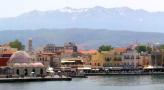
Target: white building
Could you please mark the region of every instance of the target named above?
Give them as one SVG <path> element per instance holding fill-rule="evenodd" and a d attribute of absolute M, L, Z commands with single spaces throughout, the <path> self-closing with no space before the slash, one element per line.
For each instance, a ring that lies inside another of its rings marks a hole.
<path fill-rule="evenodd" d="M 124 67 L 129 68 L 135 68 L 140 66 L 144 64 L 141 63 L 143 63 L 140 53 L 139 53 L 134 49 L 127 49 L 127 50 L 124 54 L 123 52 L 122 59 L 122 63 Z"/>

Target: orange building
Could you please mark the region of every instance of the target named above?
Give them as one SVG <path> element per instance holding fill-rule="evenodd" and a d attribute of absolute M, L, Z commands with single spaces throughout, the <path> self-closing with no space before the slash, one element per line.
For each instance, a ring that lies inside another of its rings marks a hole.
<path fill-rule="evenodd" d="M 17 49 L 9 47 L 10 46 L 0 46 L 0 67 L 3 66 L 7 66 L 7 63 L 11 56 L 11 55 L 17 51 Z"/>

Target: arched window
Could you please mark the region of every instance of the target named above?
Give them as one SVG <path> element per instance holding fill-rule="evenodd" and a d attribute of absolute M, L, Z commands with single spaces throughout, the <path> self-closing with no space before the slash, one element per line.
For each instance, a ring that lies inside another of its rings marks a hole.
<path fill-rule="evenodd" d="M 17 69 L 16 72 L 17 75 L 21 74 L 20 73 L 19 69 Z"/>
<path fill-rule="evenodd" d="M 24 69 L 24 75 L 27 76 L 28 74 L 28 70 L 26 69 Z"/>
<path fill-rule="evenodd" d="M 34 69 L 31 71 L 35 73 L 35 69 Z"/>
<path fill-rule="evenodd" d="M 98 66 L 100 66 L 100 63 L 98 63 Z"/>
<path fill-rule="evenodd" d="M 40 74 L 43 75 L 43 69 L 40 69 Z"/>
<path fill-rule="evenodd" d="M 132 54 L 131 59 L 134 59 L 134 56 Z"/>

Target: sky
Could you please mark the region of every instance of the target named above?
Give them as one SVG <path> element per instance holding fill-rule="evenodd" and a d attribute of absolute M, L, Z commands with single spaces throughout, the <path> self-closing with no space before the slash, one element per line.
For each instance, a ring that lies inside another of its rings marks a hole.
<path fill-rule="evenodd" d="M 106 8 L 121 7 L 128 7 L 134 9 L 142 9 L 153 12 L 160 11 L 164 11 L 164 0 L 0 0 L 0 17 L 12 17 L 17 16 L 23 13 L 29 12 L 35 10 L 46 11 L 60 9 L 65 7 L 80 8 L 91 8 L 97 6 L 101 6 Z"/>

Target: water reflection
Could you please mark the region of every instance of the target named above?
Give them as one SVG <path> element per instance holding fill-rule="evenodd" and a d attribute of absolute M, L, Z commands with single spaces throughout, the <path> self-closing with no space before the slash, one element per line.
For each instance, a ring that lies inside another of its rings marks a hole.
<path fill-rule="evenodd" d="M 163 83 L 164 85 L 164 75 L 160 75 L 152 76 L 154 75 L 150 76 L 152 75 L 137 76 L 123 76 L 120 75 L 116 76 L 96 76 L 90 77 L 90 79 L 96 81 L 94 82 L 98 82 L 98 84 L 108 86 L 135 86 L 133 85 L 138 86 L 139 84 L 139 86 L 143 85 L 158 84 Z"/>
<path fill-rule="evenodd" d="M 164 75 L 153 76 L 149 75 L 139 76 L 123 76 L 119 75 L 117 76 L 91 76 L 87 78 L 80 78 L 74 79 L 71 81 L 59 81 L 41 82 L 37 82 L 19 83 L 1 83 L 0 86 L 0 90 L 121 90 L 140 90 L 138 89 L 145 90 L 164 90 Z"/>

